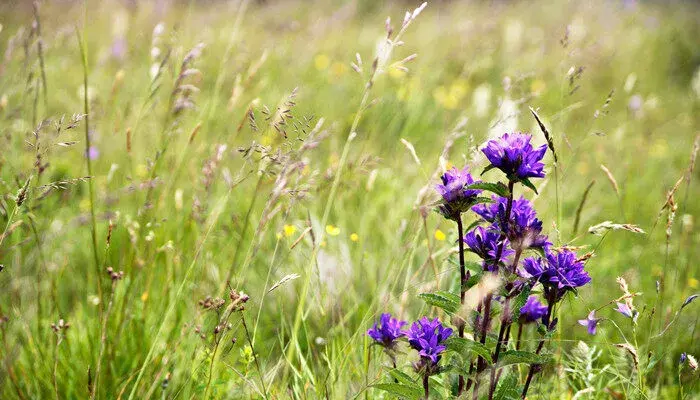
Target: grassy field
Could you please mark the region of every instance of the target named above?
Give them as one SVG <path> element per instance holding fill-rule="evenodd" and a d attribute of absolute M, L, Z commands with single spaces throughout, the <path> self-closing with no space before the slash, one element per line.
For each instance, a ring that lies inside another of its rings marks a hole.
<path fill-rule="evenodd" d="M 585 266 L 593 281 L 558 308 L 558 327 L 546 349 L 555 360 L 534 378 L 529 399 L 700 399 L 698 373 L 688 361 L 679 365 L 681 352 L 700 357 L 699 303 L 683 302 L 700 291 L 698 169 L 693 167 L 700 142 L 700 10 L 692 4 L 634 4 L 616 1 L 483 3 L 434 2 L 401 30 L 404 13 L 419 5 L 413 2 L 335 1 L 125 2 L 88 0 L 84 2 L 43 1 L 38 4 L 0 5 L 0 131 L 0 230 L 0 398 L 200 399 L 207 398 L 396 398 L 372 385 L 389 382 L 389 363 L 365 333 L 384 311 L 410 321 L 426 315 L 452 323 L 447 314 L 417 296 L 437 289 L 459 293 L 456 227 L 433 210 L 437 179 L 447 167 L 469 165 L 476 175 L 488 164 L 478 149 L 487 140 L 514 131 L 530 132 L 538 145 L 546 141 L 529 108 L 536 110 L 553 139 L 559 162 L 548 152 L 545 158 L 547 177 L 536 182 L 539 193 L 516 189 L 533 201 L 554 246 L 580 246 L 579 253 L 595 252 Z M 615 278 L 626 279 L 640 314 L 636 325 L 612 309 L 622 293 Z M 638 226 L 644 234 L 622 229 L 592 235 L 587 228 L 605 221 Z M 601 321 L 594 337 L 576 322 L 595 308 Z M 408 351 L 398 359 L 398 369 L 415 379 Z M 402 43 L 386 42 L 386 16 L 394 32 Z M 521 386 L 525 365 L 507 367 Z M 526 328 L 523 342 L 534 347 L 538 333 Z M 432 378 L 448 387 L 454 375 Z M 431 396 L 451 397 L 449 388 Z"/>

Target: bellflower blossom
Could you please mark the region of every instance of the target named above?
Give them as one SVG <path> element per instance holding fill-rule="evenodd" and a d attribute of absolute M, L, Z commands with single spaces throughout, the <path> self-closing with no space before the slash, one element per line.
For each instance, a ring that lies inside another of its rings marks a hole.
<path fill-rule="evenodd" d="M 541 162 L 547 149 L 547 144 L 543 145 L 536 149 L 530 143 L 532 136 L 528 134 L 516 133 L 507 133 L 497 139 L 490 140 L 482 151 L 488 159 L 492 166 L 501 170 L 512 180 L 516 179 L 541 178 L 545 177 L 544 168 L 544 164 Z"/>
<path fill-rule="evenodd" d="M 595 318 L 595 311 L 591 311 L 588 315 L 586 319 L 578 320 L 578 323 L 583 326 L 586 326 L 589 334 L 591 335 L 595 335 L 597 330 L 597 326 L 601 319 Z"/>
<path fill-rule="evenodd" d="M 537 218 L 536 213 L 530 201 L 521 196 L 520 199 L 514 199 L 512 203 L 510 219 L 506 229 L 506 236 L 510 242 L 512 248 L 517 251 L 523 251 L 529 248 L 547 248 L 552 245 L 548 240 L 547 236 L 541 234 L 542 228 L 542 222 Z M 477 214 L 482 217 L 484 221 L 492 223 L 499 227 L 503 225 L 507 208 L 507 198 L 496 196 L 492 196 L 493 203 L 476 205 L 471 209 Z"/>
<path fill-rule="evenodd" d="M 627 304 L 623 303 L 617 302 L 617 306 L 616 311 L 629 318 L 633 318 L 633 314 L 632 310 Z"/>
<path fill-rule="evenodd" d="M 466 186 L 477 183 L 470 174 L 467 166 L 461 170 L 454 167 L 444 173 L 441 177 L 442 184 L 435 185 L 437 192 L 441 195 L 443 202 L 438 208 L 442 215 L 449 219 L 456 219 L 460 213 L 467 211 L 469 207 L 473 205 L 474 200 L 481 190 L 473 189 L 465 189 Z"/>
<path fill-rule="evenodd" d="M 529 296 L 526 302 L 520 310 L 520 321 L 523 323 L 528 323 L 535 322 L 545 317 L 548 311 L 548 307 L 544 305 L 538 300 L 536 296 Z"/>
<path fill-rule="evenodd" d="M 552 296 L 553 300 L 557 301 L 568 291 L 572 291 L 579 287 L 583 286 L 590 282 L 591 278 L 584 269 L 584 262 L 578 261 L 574 252 L 567 250 L 562 250 L 557 252 L 547 252 L 546 259 L 536 258 L 526 258 L 523 262 L 523 268 L 518 272 L 522 277 L 531 279 L 541 283 L 544 287 L 546 297 Z"/>
<path fill-rule="evenodd" d="M 375 322 L 372 328 L 367 331 L 367 335 L 376 341 L 380 345 L 388 349 L 393 349 L 396 344 L 398 339 L 403 336 L 402 327 L 407 324 L 407 322 L 392 318 L 390 314 L 385 313 L 380 316 L 379 325 Z"/>
<path fill-rule="evenodd" d="M 494 264 L 498 250 L 500 237 L 500 233 L 494 229 L 490 229 L 479 226 L 466 234 L 462 240 L 466 243 L 470 250 L 484 260 L 482 264 L 485 270 L 493 272 L 498 270 L 498 266 Z M 503 248 L 501 256 L 502 261 L 515 252 L 509 248 L 507 239 L 504 239 Z"/>
<path fill-rule="evenodd" d="M 420 369 L 426 367 L 430 370 L 437 365 L 441 358 L 441 354 L 446 348 L 443 344 L 445 340 L 452 335 L 452 329 L 444 327 L 437 318 L 431 321 L 427 317 L 423 317 L 418 321 L 413 323 L 410 328 L 403 333 L 407 338 L 410 346 L 419 352 L 421 359 L 416 369 Z"/>

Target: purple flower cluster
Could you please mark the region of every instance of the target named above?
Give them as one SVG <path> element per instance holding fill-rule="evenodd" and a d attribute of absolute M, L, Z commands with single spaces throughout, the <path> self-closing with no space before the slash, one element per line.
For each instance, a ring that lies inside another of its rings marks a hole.
<path fill-rule="evenodd" d="M 530 279 L 534 282 L 540 282 L 543 286 L 547 297 L 551 296 L 556 302 L 568 291 L 573 291 L 577 288 L 585 285 L 591 281 L 590 277 L 584 269 L 584 263 L 578 260 L 574 252 L 567 250 L 562 250 L 557 252 L 546 252 L 546 259 L 538 258 L 528 258 L 523 261 L 523 269 L 519 270 L 520 275 L 525 278 Z"/>
<path fill-rule="evenodd" d="M 436 189 L 442 198 L 442 203 L 438 208 L 439 212 L 448 219 L 456 219 L 463 212 L 467 211 L 474 203 L 475 198 L 482 191 L 475 189 L 466 189 L 467 186 L 477 183 L 469 172 L 469 168 L 465 167 L 461 170 L 454 167 L 444 173 L 441 177 L 442 184 L 436 185 Z"/>
<path fill-rule="evenodd" d="M 523 197 L 513 200 L 509 222 L 508 224 L 504 224 L 506 216 L 508 198 L 496 196 L 492 196 L 493 203 L 476 205 L 471 209 L 485 221 L 492 224 L 498 229 L 504 229 L 512 249 L 518 251 L 523 251 L 531 247 L 538 248 L 543 248 L 551 246 L 551 243 L 546 236 L 541 234 L 542 230 L 542 222 L 538 219 L 531 202 Z"/>
<path fill-rule="evenodd" d="M 478 255 L 483 261 L 482 265 L 485 270 L 493 272 L 498 271 L 498 266 L 495 261 L 497 256 L 498 248 L 501 242 L 501 235 L 500 231 L 492 228 L 486 228 L 478 226 L 464 236 L 463 240 L 472 252 Z M 501 256 L 501 261 L 514 253 L 513 250 L 509 249 L 509 244 L 507 239 L 503 239 L 503 248 Z"/>
<path fill-rule="evenodd" d="M 548 307 L 544 305 L 538 300 L 536 296 L 529 296 L 526 302 L 520 310 L 520 319 L 521 323 L 530 323 L 535 322 L 545 317 L 548 311 Z"/>
<path fill-rule="evenodd" d="M 442 353 L 446 348 L 443 344 L 445 340 L 449 338 L 453 333 L 452 329 L 444 327 L 437 318 L 430 320 L 425 316 L 418 321 L 413 323 L 410 328 L 405 334 L 408 339 L 409 345 L 414 349 L 418 351 L 423 362 L 429 360 L 433 365 L 438 363 Z"/>
<path fill-rule="evenodd" d="M 544 171 L 544 165 L 541 161 L 543 158 L 547 148 L 546 144 L 535 149 L 530 142 L 532 137 L 531 135 L 519 133 L 506 133 L 500 138 L 489 141 L 482 151 L 490 162 L 492 166 L 501 170 L 512 180 L 521 180 L 533 177 L 541 178 L 545 176 Z"/>
<path fill-rule="evenodd" d="M 412 324 L 410 328 L 406 330 L 401 329 L 408 322 L 395 319 L 390 314 L 386 313 L 381 315 L 379 323 L 375 323 L 372 328 L 367 331 L 367 335 L 371 337 L 378 344 L 388 350 L 394 350 L 400 338 L 406 337 L 411 348 L 417 350 L 421 359 L 419 363 L 420 367 L 427 367 L 430 371 L 435 367 L 440 360 L 442 354 L 446 348 L 444 343 L 452 334 L 452 329 L 444 327 L 440 321 L 436 318 L 432 320 L 424 317 Z"/>
<path fill-rule="evenodd" d="M 390 314 L 385 313 L 380 316 L 379 324 L 375 322 L 372 328 L 367 331 L 367 334 L 379 344 L 387 349 L 393 349 L 400 337 L 404 335 L 402 328 L 407 322 L 392 318 Z"/>

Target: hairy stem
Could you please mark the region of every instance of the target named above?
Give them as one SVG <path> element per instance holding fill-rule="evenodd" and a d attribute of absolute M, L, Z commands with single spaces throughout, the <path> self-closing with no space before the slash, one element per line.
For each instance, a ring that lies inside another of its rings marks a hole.
<path fill-rule="evenodd" d="M 553 294 L 548 297 L 548 310 L 544 320 L 544 323 L 548 330 L 550 329 L 550 319 L 553 311 L 555 300 L 555 295 Z M 531 365 L 527 376 L 526 381 L 521 397 L 523 399 L 525 399 L 531 382 L 536 370 L 540 366 Z M 544 346 L 545 342 L 545 337 L 540 339 L 538 346 L 536 350 L 536 354 L 539 355 Z"/>
<path fill-rule="evenodd" d="M 460 303 L 463 305 L 465 301 L 466 283 L 467 280 L 464 253 L 464 243 L 463 238 L 464 234 L 463 229 L 463 225 L 461 215 L 458 215 L 456 220 L 458 228 L 458 241 L 459 251 L 460 273 Z M 464 376 L 460 373 L 458 380 L 458 395 L 462 394 L 465 385 Z M 465 325 L 464 321 L 459 321 L 459 337 L 463 339 L 464 335 Z"/>
<path fill-rule="evenodd" d="M 427 400 L 429 399 L 429 374 L 424 372 L 423 379 L 424 399 Z"/>

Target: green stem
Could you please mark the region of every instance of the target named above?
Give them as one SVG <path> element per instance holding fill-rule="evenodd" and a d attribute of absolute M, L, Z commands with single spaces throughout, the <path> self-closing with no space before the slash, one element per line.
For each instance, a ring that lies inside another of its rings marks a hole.
<path fill-rule="evenodd" d="M 101 315 L 102 305 L 102 291 L 99 267 L 99 261 L 97 245 L 95 204 L 95 193 L 93 181 L 94 180 L 92 164 L 89 154 L 90 147 L 89 122 L 90 117 L 89 113 L 88 80 L 88 59 L 87 46 L 77 28 L 76 33 L 79 44 L 81 54 L 83 69 L 83 88 L 85 123 L 84 122 L 85 132 L 85 156 L 89 179 L 88 182 L 90 209 L 92 246 L 98 293 L 100 301 L 99 309 Z M 87 18 L 87 3 L 85 13 Z"/>

